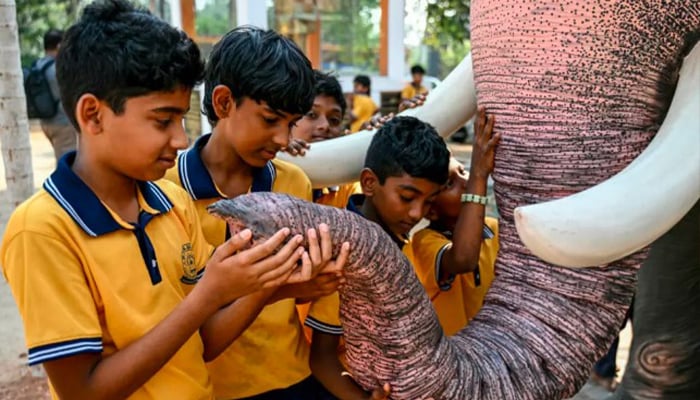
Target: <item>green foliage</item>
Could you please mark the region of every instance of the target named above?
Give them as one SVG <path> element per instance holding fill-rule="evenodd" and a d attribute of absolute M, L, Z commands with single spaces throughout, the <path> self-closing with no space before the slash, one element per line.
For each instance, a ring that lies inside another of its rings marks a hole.
<path fill-rule="evenodd" d="M 427 10 L 427 19 L 426 44 L 440 51 L 442 61 L 441 74 L 443 76 L 457 65 L 471 49 L 470 42 L 470 0 L 429 0 Z"/>
<path fill-rule="evenodd" d="M 17 21 L 20 40 L 21 60 L 23 66 L 27 66 L 34 60 L 43 56 L 43 34 L 51 28 L 64 29 L 75 20 L 78 10 L 80 4 L 80 0 L 21 0 L 16 2 L 17 10 Z"/>
<path fill-rule="evenodd" d="M 213 0 L 206 3 L 203 8 L 197 10 L 195 22 L 195 28 L 198 36 L 222 36 L 235 26 L 235 0 Z"/>
<path fill-rule="evenodd" d="M 339 0 L 337 10 L 329 10 L 322 13 L 322 36 L 326 45 L 335 51 L 326 50 L 323 55 L 324 59 L 324 64 L 345 74 L 372 73 L 377 73 L 379 69 L 379 23 L 380 7 L 379 0 Z"/>

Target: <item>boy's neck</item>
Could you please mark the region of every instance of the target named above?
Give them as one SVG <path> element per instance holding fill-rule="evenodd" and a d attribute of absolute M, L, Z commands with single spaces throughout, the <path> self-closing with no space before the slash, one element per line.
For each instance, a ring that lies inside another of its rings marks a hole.
<path fill-rule="evenodd" d="M 231 197 L 246 192 L 252 182 L 253 172 L 253 167 L 246 163 L 223 135 L 217 133 L 215 127 L 208 141 L 201 150 L 201 158 L 206 168 L 217 186 L 227 195 Z"/>
<path fill-rule="evenodd" d="M 110 169 L 105 166 L 86 157 L 79 151 L 71 168 L 76 175 L 94 192 L 97 197 L 113 211 L 126 221 L 135 221 L 138 219 L 139 207 L 137 195 L 137 183 L 134 179 Z"/>
<path fill-rule="evenodd" d="M 441 232 L 445 232 L 454 233 L 455 227 L 456 227 L 457 219 L 442 219 L 434 221 L 431 221 L 430 226 L 429 224 L 430 229 Z"/>

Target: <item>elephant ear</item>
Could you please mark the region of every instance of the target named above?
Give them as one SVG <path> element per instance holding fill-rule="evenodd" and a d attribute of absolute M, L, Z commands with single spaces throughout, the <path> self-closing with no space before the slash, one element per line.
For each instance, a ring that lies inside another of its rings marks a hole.
<path fill-rule="evenodd" d="M 624 257 L 650 244 L 674 226 L 700 198 L 700 56 L 700 44 L 696 44 L 683 63 L 674 97 L 665 119 L 656 136 L 642 154 L 618 174 L 600 184 L 574 195 L 553 201 L 515 208 L 515 223 L 520 238 L 533 254 L 550 263 L 566 267 L 586 267 L 603 265 Z"/>
<path fill-rule="evenodd" d="M 356 181 L 362 169 L 366 152 L 375 132 L 366 130 L 354 134 L 313 144 L 304 157 L 294 157 L 281 152 L 278 157 L 285 161 L 295 164 L 304 170 L 315 188 L 334 186 Z M 427 97 L 425 104 L 418 108 L 406 110 L 398 115 L 413 116 L 432 125 L 442 137 L 448 137 L 467 122 L 475 114 L 477 105 L 471 54 L 469 54 L 460 63 Z"/>

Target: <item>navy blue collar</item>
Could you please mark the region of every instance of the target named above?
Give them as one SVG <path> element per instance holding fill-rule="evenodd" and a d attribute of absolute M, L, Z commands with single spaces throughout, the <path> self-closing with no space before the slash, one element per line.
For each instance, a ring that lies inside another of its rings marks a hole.
<path fill-rule="evenodd" d="M 124 228 L 114 218 L 109 211 L 90 188 L 72 171 L 71 167 L 75 159 L 76 152 L 72 151 L 63 156 L 59 161 L 56 169 L 44 183 L 43 187 L 87 234 L 94 237 L 112 232 Z M 138 181 L 137 184 L 142 195 L 148 206 L 160 213 L 168 212 L 173 206 L 167 196 L 158 186 L 151 182 Z"/>
<path fill-rule="evenodd" d="M 482 231 L 482 239 L 484 240 L 493 239 L 495 236 L 495 234 L 491 228 L 487 224 L 483 224 Z M 429 228 L 439 232 L 444 236 L 450 240 L 454 239 L 453 238 L 453 232 L 441 229 L 432 224 L 429 227 Z"/>
<path fill-rule="evenodd" d="M 211 134 L 206 134 L 197 139 L 191 148 L 179 155 L 178 164 L 178 174 L 184 188 L 194 200 L 223 197 L 216 187 L 201 157 L 201 151 L 211 137 Z M 273 164 L 270 160 L 264 167 L 253 169 L 253 182 L 251 188 L 251 192 L 271 192 L 276 176 L 276 171 Z"/>

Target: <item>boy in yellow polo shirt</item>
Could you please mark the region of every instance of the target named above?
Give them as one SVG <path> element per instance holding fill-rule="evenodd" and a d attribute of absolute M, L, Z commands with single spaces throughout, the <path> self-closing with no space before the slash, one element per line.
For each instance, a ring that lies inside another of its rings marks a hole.
<path fill-rule="evenodd" d="M 472 152 L 471 165 L 468 180 L 461 164 L 452 158 L 450 165 L 450 174 L 447 186 L 436 198 L 428 215 L 431 222 L 430 226 L 414 234 L 408 255 L 418 276 L 433 304 L 445 334 L 452 335 L 463 329 L 481 308 L 486 293 L 494 278 L 494 266 L 498 248 L 498 221 L 493 218 L 485 218 L 487 180 L 494 167 L 495 148 L 500 138 L 500 134 L 492 134 L 494 120 L 492 116 L 486 117 L 483 109 L 479 109 L 475 129 L 475 141 Z"/>
<path fill-rule="evenodd" d="M 373 115 L 377 113 L 378 107 L 371 97 L 371 79 L 365 75 L 357 75 L 353 81 L 353 93 L 351 97 L 352 103 L 350 117 L 350 130 L 352 134 L 361 130 L 364 123 L 370 121 Z"/>
<path fill-rule="evenodd" d="M 215 245 L 225 242 L 229 234 L 225 222 L 208 214 L 205 207 L 219 199 L 230 198 L 252 191 L 269 191 L 285 193 L 311 201 L 311 185 L 303 171 L 291 164 L 275 159 L 276 153 L 288 145 L 291 127 L 310 109 L 314 96 L 314 77 L 310 62 L 292 41 L 273 31 L 241 26 L 229 32 L 214 46 L 206 68 L 204 110 L 213 128 L 212 133 L 200 137 L 192 147 L 178 157 L 177 167 L 167 172 L 166 178 L 182 186 L 194 200 L 207 241 Z M 313 286 L 295 285 L 280 290 L 268 306 L 261 302 L 251 305 L 261 311 L 239 338 L 208 366 L 217 399 L 312 399 L 322 388 L 312 376 L 308 365 L 309 345 L 297 314 L 295 297 L 314 297 Z M 319 258 L 311 261 L 314 265 L 325 264 L 330 256 L 330 245 Z M 327 227 L 321 226 L 321 243 L 329 243 Z"/>
<path fill-rule="evenodd" d="M 430 125 L 412 117 L 396 117 L 383 125 L 374 136 L 368 150 L 360 177 L 363 194 L 351 196 L 346 208 L 358 213 L 383 227 L 405 253 L 411 246 L 408 236 L 411 229 L 426 215 L 448 178 L 449 152 L 443 140 Z M 381 387 L 370 393 L 365 393 L 349 376 L 340 375 L 344 370 L 338 356 L 338 350 L 342 329 L 340 325 L 338 296 L 321 299 L 313 304 L 306 322 L 313 330 L 310 364 L 314 374 L 333 395 L 340 399 L 357 399 L 361 398 L 382 399 L 388 395 Z"/>
<path fill-rule="evenodd" d="M 284 150 L 293 156 L 304 156 L 306 151 L 310 148 L 310 144 L 343 136 L 347 132 L 343 131 L 342 122 L 347 108 L 347 104 L 340 84 L 336 78 L 331 75 L 315 70 L 314 73 L 316 81 L 315 88 L 315 96 L 311 109 L 296 124 L 291 131 L 292 139 L 289 144 Z M 353 194 L 362 193 L 358 182 L 349 184 L 313 190 L 313 201 L 318 204 L 344 208 L 349 198 Z"/>
<path fill-rule="evenodd" d="M 57 75 L 64 107 L 74 126 L 80 130 L 79 149 L 64 156 L 41 190 L 17 208 L 8 222 L 0 253 L 3 270 L 23 318 L 30 364 L 44 364 L 54 399 L 213 399 L 213 391 L 203 357 L 214 358 L 220 342 L 229 341 L 248 316 L 230 312 L 240 297 L 255 292 L 268 297 L 272 288 L 288 280 L 302 256 L 301 237 L 294 237 L 275 255 L 274 250 L 284 242 L 289 231 L 285 228 L 264 243 L 243 251 L 251 243 L 250 231 L 241 232 L 220 246 L 208 260 L 213 248 L 205 242 L 193 205 L 186 193 L 169 182 L 157 181 L 174 163 L 176 153 L 188 143 L 181 123 L 189 105 L 190 93 L 204 70 L 198 48 L 185 34 L 124 0 L 103 0 L 87 5 L 79 21 L 67 31 L 57 59 Z"/>

